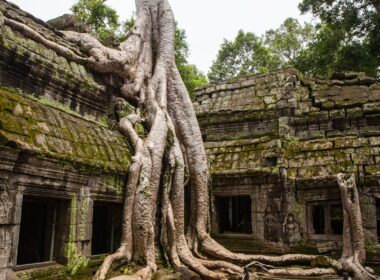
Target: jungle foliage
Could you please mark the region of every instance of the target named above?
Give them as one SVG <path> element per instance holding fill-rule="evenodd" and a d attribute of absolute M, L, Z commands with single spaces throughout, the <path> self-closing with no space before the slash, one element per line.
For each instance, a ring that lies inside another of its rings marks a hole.
<path fill-rule="evenodd" d="M 250 32 L 239 31 L 237 36 L 233 41 L 224 40 L 221 47 L 208 75 L 210 81 L 219 81 L 233 78 L 249 74 L 268 72 L 278 69 L 295 65 L 298 57 L 312 39 L 314 28 L 312 24 L 300 24 L 296 19 L 288 18 L 284 22 L 278 29 L 272 29 L 267 31 L 261 38 Z"/>
<path fill-rule="evenodd" d="M 358 72 L 365 72 L 369 75 L 379 78 L 380 72 L 380 17 L 380 0 L 303 0 L 299 6 L 301 13 L 312 13 L 318 23 L 313 25 L 308 23 L 301 24 L 295 19 L 289 18 L 277 29 L 267 31 L 263 36 L 259 37 L 252 33 L 240 31 L 233 41 L 224 40 L 208 75 L 211 81 L 217 81 L 234 78 L 244 75 L 265 72 L 290 66 L 298 69 L 303 72 L 320 76 L 329 77 L 335 72 L 351 71 Z"/>

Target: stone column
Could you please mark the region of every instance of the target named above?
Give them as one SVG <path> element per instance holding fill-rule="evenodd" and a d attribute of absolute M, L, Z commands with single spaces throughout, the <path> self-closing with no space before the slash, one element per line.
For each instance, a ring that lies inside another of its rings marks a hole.
<path fill-rule="evenodd" d="M 67 266 L 70 271 L 70 273 L 74 275 L 79 270 L 87 266 L 88 262 L 88 257 L 91 253 L 91 234 L 92 225 L 88 221 L 88 217 L 92 218 L 92 202 L 90 195 L 89 188 L 86 187 L 81 189 L 78 193 L 73 194 L 70 205 L 69 211 L 67 211 L 67 216 L 69 224 L 65 226 L 68 232 L 64 241 L 61 245 L 61 249 L 63 248 Z M 89 216 L 89 208 L 91 212 Z"/>
<path fill-rule="evenodd" d="M 0 279 L 15 279 L 13 273 L 12 269 L 16 264 L 17 256 L 18 235 L 21 219 L 22 193 L 16 193 L 13 186 L 8 185 L 8 178 L 0 177 Z"/>
<path fill-rule="evenodd" d="M 91 245 L 92 233 L 93 211 L 93 206 L 94 202 L 90 195 L 90 189 L 87 187 L 81 189 L 81 192 L 79 200 L 80 209 L 78 215 L 79 215 L 78 228 L 78 241 L 81 246 L 81 251 L 83 255 L 87 257 L 91 256 Z"/>

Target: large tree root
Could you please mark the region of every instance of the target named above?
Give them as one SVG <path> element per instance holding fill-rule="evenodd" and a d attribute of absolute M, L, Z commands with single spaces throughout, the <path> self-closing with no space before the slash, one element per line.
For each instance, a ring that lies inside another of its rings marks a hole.
<path fill-rule="evenodd" d="M 342 198 L 342 202 L 344 213 L 343 238 L 343 251 L 340 261 L 343 270 L 351 274 L 356 279 L 367 280 L 380 279 L 380 277 L 373 274 L 373 272 L 363 266 L 366 260 L 365 239 L 359 197 L 358 191 L 356 184 L 355 176 L 353 175 L 338 174 L 337 178 Z"/>
<path fill-rule="evenodd" d="M 300 276 L 304 277 L 317 276 L 331 275 L 335 275 L 336 271 L 334 269 L 330 268 L 324 268 L 304 269 L 297 269 L 286 268 L 282 269 L 272 269 L 268 270 L 269 275 L 280 276 Z"/>
<path fill-rule="evenodd" d="M 20 22 L 4 17 L 0 12 L 0 33 L 5 24 L 72 61 L 84 64 L 96 71 L 117 75 L 124 83 L 120 90 L 121 97 L 139 108 L 135 112 L 119 120 L 120 131 L 130 142 L 134 153 L 131 163 L 124 204 L 121 247 L 106 258 L 94 277 L 95 280 L 105 280 L 113 263 L 135 261 L 144 267 L 131 276 L 122 276 L 117 279 L 150 279 L 156 269 L 156 240 L 160 241 L 166 258 L 178 270 L 191 270 L 197 273 L 204 279 L 228 279 L 229 275 L 248 276 L 250 267 L 274 275 L 310 276 L 331 274 L 337 271 L 347 271 L 357 279 L 380 279 L 362 266 L 365 258 L 363 229 L 359 201 L 354 179 L 346 180 L 342 174 L 338 176 L 344 208 L 344 251 L 340 261 L 329 259 L 332 269 L 321 269 L 317 268 L 308 270 L 277 268 L 295 264 L 310 264 L 317 256 L 296 254 L 280 256 L 250 255 L 232 253 L 212 239 L 208 233 L 209 215 L 208 165 L 200 129 L 189 96 L 176 66 L 174 56 L 174 40 L 175 22 L 168 0 L 137 0 L 137 20 L 132 32 L 117 50 L 105 47 L 90 35 L 71 32 L 63 32 L 65 38 L 81 47 L 82 53 L 48 40 L 41 34 Z M 185 188 L 188 184 L 191 189 L 190 216 L 190 225 L 185 230 Z M 142 139 L 134 129 L 136 123 L 142 123 L 149 133 L 146 138 Z"/>

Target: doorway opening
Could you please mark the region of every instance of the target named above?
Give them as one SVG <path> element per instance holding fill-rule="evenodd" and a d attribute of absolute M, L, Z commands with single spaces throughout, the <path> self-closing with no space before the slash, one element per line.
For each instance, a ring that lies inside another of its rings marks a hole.
<path fill-rule="evenodd" d="M 327 239 L 340 236 L 343 234 L 343 209 L 341 203 L 338 201 L 320 201 L 318 202 L 314 202 L 309 204 L 308 210 L 309 230 L 309 237 L 312 239 Z"/>
<path fill-rule="evenodd" d="M 250 196 L 232 196 L 234 197 L 216 196 L 216 206 L 218 217 L 218 221 L 219 229 L 220 233 L 237 233 L 250 234 L 252 233 L 251 206 L 251 200 Z"/>
<path fill-rule="evenodd" d="M 98 255 L 111 253 L 118 249 L 120 245 L 121 237 L 122 213 L 122 206 L 114 203 L 110 203 L 94 202 L 93 215 L 92 247 L 91 251 L 92 255 Z"/>
<path fill-rule="evenodd" d="M 312 207 L 312 217 L 314 234 L 325 234 L 325 207 L 321 205 L 317 205 Z"/>
<path fill-rule="evenodd" d="M 54 239 L 56 227 L 56 215 L 57 205 L 56 201 L 50 199 L 36 198 L 25 196 L 23 199 L 21 221 L 20 227 L 19 242 L 17 254 L 17 265 L 21 265 L 39 263 L 51 261 L 53 260 L 54 248 Z"/>

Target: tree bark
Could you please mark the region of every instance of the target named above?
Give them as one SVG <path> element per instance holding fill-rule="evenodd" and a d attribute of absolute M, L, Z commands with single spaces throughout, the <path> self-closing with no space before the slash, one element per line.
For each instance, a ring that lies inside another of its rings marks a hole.
<path fill-rule="evenodd" d="M 350 273 L 355 279 L 367 280 L 376 279 L 380 279 L 380 277 L 374 275 L 366 268 L 364 266 L 366 258 L 364 229 L 363 226 L 359 195 L 356 183 L 355 176 L 353 175 L 338 174 L 337 177 L 342 199 L 342 204 L 344 212 L 343 237 L 343 252 L 340 260 L 343 270 Z"/>

